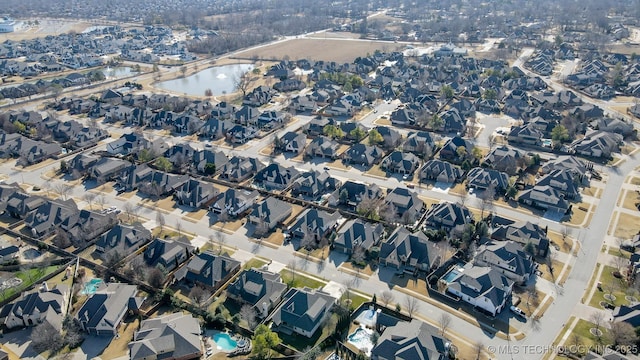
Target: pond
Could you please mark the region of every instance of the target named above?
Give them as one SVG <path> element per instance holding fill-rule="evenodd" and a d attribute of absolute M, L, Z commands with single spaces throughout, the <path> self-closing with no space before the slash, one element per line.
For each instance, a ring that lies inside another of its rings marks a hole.
<path fill-rule="evenodd" d="M 184 93 L 195 96 L 204 96 L 205 90 L 210 89 L 213 95 L 220 95 L 234 92 L 236 87 L 233 80 L 246 72 L 251 70 L 255 67 L 251 64 L 233 64 L 231 65 L 218 66 L 203 70 L 190 76 L 160 82 L 155 85 L 160 88 L 180 93 Z"/>
<path fill-rule="evenodd" d="M 105 75 L 107 79 L 117 79 L 126 77 L 131 76 L 136 74 L 131 67 L 117 66 L 119 67 L 107 67 L 102 69 L 103 74 Z"/>

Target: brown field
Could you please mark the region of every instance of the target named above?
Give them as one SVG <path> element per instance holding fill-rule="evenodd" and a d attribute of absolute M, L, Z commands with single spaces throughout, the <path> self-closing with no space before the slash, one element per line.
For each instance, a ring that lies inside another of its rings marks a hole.
<path fill-rule="evenodd" d="M 256 57 L 262 59 L 281 59 L 287 55 L 291 60 L 302 59 L 310 59 L 341 62 L 350 62 L 359 56 L 364 56 L 368 53 L 372 53 L 378 50 L 385 52 L 394 51 L 404 48 L 404 45 L 386 42 L 382 42 L 361 40 L 336 40 L 304 38 L 302 39 L 295 39 L 267 46 L 261 48 L 238 53 L 236 57 L 251 58 Z"/>
<path fill-rule="evenodd" d="M 626 239 L 630 238 L 634 235 L 640 230 L 637 224 L 640 220 L 640 218 L 635 216 L 630 215 L 625 213 L 620 213 L 617 225 L 615 229 L 614 236 Z"/>

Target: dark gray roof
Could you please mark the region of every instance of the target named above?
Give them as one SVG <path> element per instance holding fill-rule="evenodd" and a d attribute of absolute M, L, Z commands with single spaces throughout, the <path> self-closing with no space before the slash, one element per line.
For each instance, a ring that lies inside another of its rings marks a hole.
<path fill-rule="evenodd" d="M 142 321 L 139 330 L 135 333 L 133 341 L 129 343 L 130 359 L 134 360 L 139 359 L 146 359 L 153 355 L 158 359 L 199 358 L 202 351 L 200 336 L 201 329 L 198 320 L 194 318 L 189 314 L 178 313 L 174 313 L 159 317 Z"/>
<path fill-rule="evenodd" d="M 371 355 L 372 359 L 418 360 L 443 360 L 449 358 L 448 354 L 450 345 L 449 341 L 439 335 L 439 331 L 434 327 L 415 319 L 410 322 L 399 322 L 395 325 L 386 328 L 371 351 Z"/>
<path fill-rule="evenodd" d="M 272 319 L 275 325 L 288 324 L 307 331 L 311 331 L 315 327 L 318 322 L 322 321 L 325 315 L 331 308 L 336 300 L 328 294 L 318 291 L 307 289 L 300 289 L 292 288 L 287 293 L 283 302 L 275 312 Z"/>

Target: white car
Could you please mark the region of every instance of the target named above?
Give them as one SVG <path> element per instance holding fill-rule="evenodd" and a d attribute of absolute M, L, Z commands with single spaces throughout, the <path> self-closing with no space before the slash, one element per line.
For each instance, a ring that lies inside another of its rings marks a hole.
<path fill-rule="evenodd" d="M 513 306 L 510 306 L 510 310 L 517 315 L 521 316 L 522 318 L 526 318 L 526 316 L 524 312 L 519 308 L 515 306 L 511 305 Z"/>

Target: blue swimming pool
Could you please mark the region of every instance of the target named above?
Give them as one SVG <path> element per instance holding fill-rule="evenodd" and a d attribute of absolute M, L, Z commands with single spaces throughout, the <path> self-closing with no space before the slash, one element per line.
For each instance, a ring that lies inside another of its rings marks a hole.
<path fill-rule="evenodd" d="M 90 295 L 94 294 L 103 282 L 103 280 L 102 279 L 94 278 L 84 284 L 84 286 L 81 292 L 81 294 L 86 295 Z"/>
<path fill-rule="evenodd" d="M 453 281 L 459 276 L 461 272 L 454 268 L 455 269 L 452 269 L 446 274 L 442 277 L 442 280 L 447 281 L 445 282 L 450 283 Z"/>
<path fill-rule="evenodd" d="M 237 342 L 230 337 L 228 333 L 218 333 L 213 336 L 213 339 L 217 346 L 219 350 L 224 350 L 222 351 L 229 352 L 235 350 L 237 346 Z"/>

